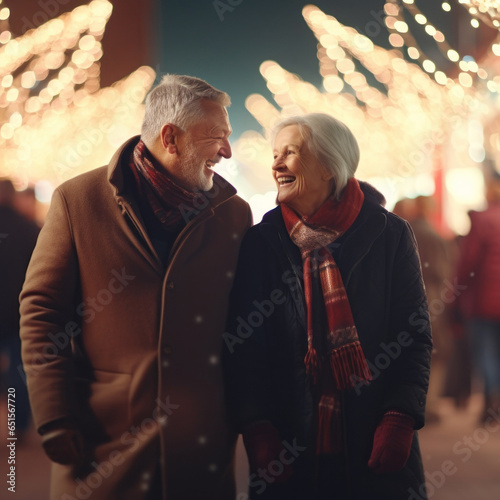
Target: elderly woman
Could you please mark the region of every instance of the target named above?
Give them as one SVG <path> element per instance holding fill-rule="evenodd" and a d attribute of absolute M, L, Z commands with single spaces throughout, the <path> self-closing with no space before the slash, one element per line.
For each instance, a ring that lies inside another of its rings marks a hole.
<path fill-rule="evenodd" d="M 274 162 L 271 170 L 278 189 L 278 207 L 266 214 L 261 223 L 251 228 L 243 240 L 232 294 L 224 356 L 228 405 L 238 430 L 242 433 L 250 465 L 250 498 L 295 499 L 343 499 L 418 500 L 427 498 L 416 430 L 423 426 L 432 344 L 426 302 L 414 237 L 408 223 L 381 207 L 383 196 L 370 186 L 353 178 L 360 157 L 356 139 L 344 124 L 328 115 L 316 113 L 286 119 L 276 126 L 273 136 Z"/>

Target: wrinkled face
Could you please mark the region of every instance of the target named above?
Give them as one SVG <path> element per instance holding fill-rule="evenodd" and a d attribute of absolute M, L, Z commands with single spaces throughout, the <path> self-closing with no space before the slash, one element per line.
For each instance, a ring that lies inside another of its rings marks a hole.
<path fill-rule="evenodd" d="M 226 109 L 221 105 L 212 101 L 204 100 L 201 104 L 204 116 L 190 125 L 180 139 L 179 144 L 179 168 L 176 176 L 179 183 L 185 188 L 191 191 L 209 191 L 213 185 L 213 167 L 223 158 L 230 158 L 232 154 L 228 138 L 232 131 Z"/>
<path fill-rule="evenodd" d="M 332 193 L 334 184 L 332 177 L 308 149 L 307 144 L 303 138 L 297 125 L 289 125 L 281 130 L 276 136 L 273 149 L 274 161 L 272 168 L 274 177 L 278 190 L 277 202 L 286 204 L 303 216 L 312 216 Z"/>

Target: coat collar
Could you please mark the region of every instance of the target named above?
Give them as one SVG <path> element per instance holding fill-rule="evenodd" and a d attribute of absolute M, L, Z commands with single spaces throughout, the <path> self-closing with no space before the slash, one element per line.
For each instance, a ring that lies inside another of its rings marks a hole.
<path fill-rule="evenodd" d="M 126 198 L 127 192 L 125 178 L 125 170 L 133 150 L 140 139 L 140 136 L 134 136 L 125 142 L 114 154 L 109 163 L 107 174 L 108 181 L 112 187 L 115 199 Z M 204 203 L 201 203 L 202 210 L 209 207 L 214 209 L 218 206 L 234 196 L 237 192 L 235 188 L 219 174 L 214 173 L 214 184 L 211 190 L 206 192 L 202 196 Z"/>
<path fill-rule="evenodd" d="M 146 230 L 146 226 L 143 220 L 136 200 L 130 189 L 130 177 L 126 176 L 130 170 L 128 166 L 132 153 L 141 136 L 135 136 L 128 140 L 115 152 L 108 165 L 107 178 L 113 193 L 114 198 L 122 213 L 127 215 L 134 225 L 146 246 L 138 242 L 138 249 L 159 274 L 164 274 L 162 261 L 157 254 L 149 235 Z M 172 251 L 179 245 L 181 240 L 191 234 L 194 228 L 213 216 L 216 208 L 237 194 L 236 189 L 218 174 L 214 174 L 214 184 L 211 190 L 203 193 L 196 208 L 184 214 L 188 219 L 186 226 L 177 239 Z M 191 239 L 191 246 L 196 245 Z"/>
<path fill-rule="evenodd" d="M 381 235 L 387 224 L 387 211 L 370 196 L 366 196 L 358 216 L 352 225 L 339 239 L 332 243 L 329 247 L 342 272 L 345 287 L 347 287 L 350 276 L 355 267 L 368 253 L 376 239 Z M 290 239 L 284 223 L 280 208 L 276 207 L 263 217 L 260 227 L 261 233 L 270 243 L 286 267 L 292 266 L 299 269 L 302 265 L 302 259 L 299 250 Z"/>

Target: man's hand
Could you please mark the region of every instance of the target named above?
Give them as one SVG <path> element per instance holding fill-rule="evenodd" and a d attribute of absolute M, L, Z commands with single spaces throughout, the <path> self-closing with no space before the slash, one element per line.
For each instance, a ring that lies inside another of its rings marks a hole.
<path fill-rule="evenodd" d="M 279 436 L 278 430 L 269 422 L 265 421 L 251 426 L 243 433 L 243 438 L 248 457 L 250 469 L 253 472 L 264 469 L 268 471 L 270 464 L 274 461 L 280 461 L 279 456 L 284 448 Z M 282 473 L 275 477 L 275 483 L 282 483 L 288 480 L 293 472 L 291 466 L 283 463 L 284 468 Z"/>
<path fill-rule="evenodd" d="M 85 460 L 84 438 L 77 425 L 68 420 L 61 420 L 47 425 L 40 429 L 42 436 L 42 445 L 47 456 L 54 462 L 65 465 L 81 465 Z"/>

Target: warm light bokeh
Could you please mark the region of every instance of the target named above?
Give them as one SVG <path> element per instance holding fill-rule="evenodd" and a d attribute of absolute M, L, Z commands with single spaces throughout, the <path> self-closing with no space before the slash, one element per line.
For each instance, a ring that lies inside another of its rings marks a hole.
<path fill-rule="evenodd" d="M 358 140 L 362 154 L 357 176 L 372 183 L 385 194 L 389 210 L 399 198 L 435 194 L 442 202 L 442 211 L 448 226 L 455 232 L 464 233 L 468 228 L 467 210 L 481 207 L 483 200 L 480 166 L 486 155 L 495 157 L 499 151 L 496 143 L 491 147 L 483 129 L 492 127 L 499 115 L 498 87 L 500 78 L 491 59 L 496 43 L 484 60 L 479 62 L 467 55 L 462 55 L 449 45 L 443 33 L 429 22 L 413 1 L 389 0 L 385 6 L 385 22 L 393 49 L 387 50 L 377 46 L 366 36 L 310 4 L 303 9 L 304 18 L 318 40 L 318 56 L 324 89 L 319 90 L 273 61 L 262 62 L 260 70 L 277 105 L 271 103 L 263 96 L 254 94 L 247 98 L 246 107 L 263 127 L 265 133 L 249 132 L 243 135 L 235 147 L 236 157 L 243 165 L 253 165 L 252 173 L 259 179 L 270 179 L 259 183 L 259 193 L 265 197 L 258 199 L 257 210 L 262 212 L 264 200 L 270 201 L 275 190 L 270 178 L 271 150 L 264 136 L 281 117 L 310 112 L 325 112 L 339 118 L 349 126 Z M 403 15 L 405 9 L 440 49 L 460 70 L 455 78 L 446 75 L 416 42 Z M 404 57 L 403 50 L 407 53 L 410 62 Z M 468 196 L 460 195 L 466 189 Z M 494 137 L 500 137 L 500 129 Z"/>
<path fill-rule="evenodd" d="M 100 60 L 103 54 L 101 42 L 107 22 L 112 12 L 112 4 L 106 0 L 93 0 L 87 5 L 82 5 L 16 38 L 0 33 L 0 41 L 4 44 L 0 48 L 0 175 L 12 178 L 18 188 L 43 182 L 46 193 L 48 184 L 54 186 L 69 178 L 107 163 L 118 146 L 129 137 L 139 132 L 144 110 L 143 101 L 155 78 L 155 73 L 150 67 L 143 67 L 108 88 L 100 88 Z"/>

